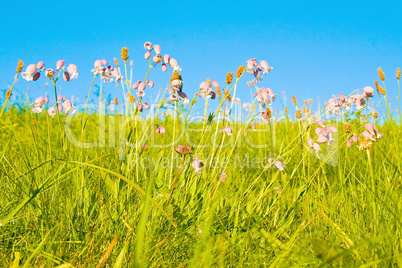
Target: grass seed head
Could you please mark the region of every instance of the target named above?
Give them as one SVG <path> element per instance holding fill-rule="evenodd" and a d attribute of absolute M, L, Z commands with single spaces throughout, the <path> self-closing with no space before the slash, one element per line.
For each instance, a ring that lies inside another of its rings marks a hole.
<path fill-rule="evenodd" d="M 236 78 L 240 78 L 244 72 L 245 71 L 245 67 L 242 65 L 240 66 L 239 66 L 236 72 Z"/>
<path fill-rule="evenodd" d="M 126 62 L 129 57 L 128 51 L 127 47 L 123 47 L 121 51 L 121 56 L 122 60 L 126 63 Z"/>
<path fill-rule="evenodd" d="M 232 72 L 228 72 L 226 76 L 226 84 L 231 84 L 233 80 L 233 73 Z"/>
<path fill-rule="evenodd" d="M 296 107 L 297 105 L 297 100 L 295 96 L 292 96 L 293 102 Z"/>
<path fill-rule="evenodd" d="M 302 113 L 300 109 L 296 111 L 296 117 L 297 119 L 301 119 L 302 115 Z"/>
<path fill-rule="evenodd" d="M 10 99 L 10 98 L 12 94 L 12 90 L 10 89 L 9 88 L 6 92 L 5 97 L 7 100 Z"/>
<path fill-rule="evenodd" d="M 119 63 L 117 59 L 118 58 L 114 58 L 115 65 L 118 67 L 119 67 Z"/>
<path fill-rule="evenodd" d="M 17 67 L 16 71 L 17 69 L 17 74 L 21 72 L 23 68 L 24 65 L 22 60 L 19 60 L 18 63 Z"/>
<path fill-rule="evenodd" d="M 377 69 L 379 76 L 380 80 L 384 81 L 385 79 L 385 75 L 381 68 L 379 68 Z"/>
<path fill-rule="evenodd" d="M 345 122 L 344 129 L 346 133 L 350 133 L 351 131 L 351 127 L 350 123 L 347 122 L 346 124 Z"/>
<path fill-rule="evenodd" d="M 400 79 L 401 75 L 401 69 L 399 68 L 397 68 L 396 77 L 398 79 Z"/>
<path fill-rule="evenodd" d="M 382 95 L 386 95 L 386 93 L 385 89 L 384 89 L 380 86 L 378 86 L 378 90 Z"/>

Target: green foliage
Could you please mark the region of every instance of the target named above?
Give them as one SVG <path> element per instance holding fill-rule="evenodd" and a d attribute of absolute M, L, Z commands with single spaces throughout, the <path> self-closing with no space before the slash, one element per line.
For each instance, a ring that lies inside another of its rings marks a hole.
<path fill-rule="evenodd" d="M 140 147 L 147 142 L 148 150 L 136 150 L 120 142 L 118 123 L 123 117 L 116 115 L 106 116 L 104 137 L 99 136 L 99 121 L 96 115 L 89 115 L 85 121 L 80 114 L 71 119 L 71 132 L 78 141 L 87 142 L 98 141 L 95 147 L 81 148 L 71 143 L 65 133 L 61 135 L 57 120 L 44 115 L 34 116 L 27 110 L 19 113 L 11 112 L 4 114 L 0 124 L 1 134 L 0 184 L 2 195 L 0 201 L 0 266 L 5 267 L 110 267 L 131 267 L 134 262 L 140 266 L 161 267 L 247 267 L 332 266 L 355 267 L 364 265 L 394 267 L 402 265 L 402 222 L 401 151 L 402 128 L 394 123 L 378 127 L 385 136 L 371 146 L 369 166 L 366 150 L 360 151 L 355 142 L 350 149 L 344 144 L 351 134 L 344 134 L 342 124 L 338 125 L 338 141 L 329 152 L 336 155 L 338 161 L 330 162 L 318 157 L 300 138 L 298 123 L 290 121 L 274 122 L 275 129 L 269 125 L 257 125 L 257 130 L 264 129 L 268 132 L 242 131 L 244 124 L 231 124 L 233 136 L 223 135 L 211 114 L 205 126 L 212 131 L 194 132 L 182 130 L 183 122 L 177 120 L 175 145 L 204 141 L 208 145 L 204 148 L 193 147 L 194 152 L 204 163 L 202 174 L 196 175 L 192 165 L 193 155 L 182 157 L 171 149 L 174 119 L 168 118 L 153 123 L 166 127 L 166 134 L 156 134 L 150 120 L 130 121 L 124 135 L 127 141 Z M 285 165 L 284 173 L 269 162 L 268 158 L 280 159 Z M 352 123 L 352 131 L 360 134 L 364 126 L 357 120 Z M 202 123 L 186 123 L 189 129 L 203 128 Z M 221 177 L 223 171 L 228 175 L 224 182 Z M 142 139 L 142 131 L 147 132 L 146 139 Z M 256 148 L 258 144 L 268 144 L 263 148 Z M 86 122 L 83 133 L 81 122 Z M 170 159 L 175 159 L 173 167 Z"/>

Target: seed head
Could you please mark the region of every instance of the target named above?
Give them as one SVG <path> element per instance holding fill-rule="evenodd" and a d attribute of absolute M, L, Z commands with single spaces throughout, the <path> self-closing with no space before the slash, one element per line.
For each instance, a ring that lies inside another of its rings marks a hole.
<path fill-rule="evenodd" d="M 382 95 L 386 95 L 386 93 L 385 89 L 384 89 L 380 86 L 378 86 L 378 90 Z"/>
<path fill-rule="evenodd" d="M 127 47 L 123 47 L 121 51 L 121 56 L 124 62 L 126 63 L 126 62 L 129 57 L 128 51 Z"/>
<path fill-rule="evenodd" d="M 131 59 L 130 64 L 130 66 L 133 66 L 133 61 Z"/>
<path fill-rule="evenodd" d="M 231 84 L 233 80 L 233 73 L 232 72 L 228 72 L 226 76 L 226 84 Z"/>
<path fill-rule="evenodd" d="M 218 98 L 221 98 L 222 96 L 220 88 L 216 88 L 216 91 Z"/>
<path fill-rule="evenodd" d="M 22 60 L 20 60 L 18 61 L 17 70 L 17 74 L 21 72 L 23 68 L 23 64 L 24 65 Z"/>
<path fill-rule="evenodd" d="M 212 82 L 211 79 L 208 78 L 207 80 L 206 78 L 206 82 L 207 82 L 210 87 Z"/>
<path fill-rule="evenodd" d="M 384 81 L 385 79 L 385 75 L 381 68 L 379 68 L 377 69 L 379 76 L 380 80 Z"/>
<path fill-rule="evenodd" d="M 114 58 L 115 65 L 118 67 L 119 67 L 119 64 L 117 58 Z"/>
<path fill-rule="evenodd" d="M 400 79 L 401 75 L 401 69 L 399 68 L 397 68 L 396 77 L 398 79 Z"/>
<path fill-rule="evenodd" d="M 312 105 L 312 99 L 309 100 L 309 105 Z"/>
<path fill-rule="evenodd" d="M 236 78 L 240 78 L 244 72 L 245 71 L 245 67 L 242 65 L 239 67 L 238 68 L 236 72 Z"/>
<path fill-rule="evenodd" d="M 302 113 L 300 109 L 296 111 L 296 118 L 299 119 L 302 117 Z"/>
<path fill-rule="evenodd" d="M 293 102 L 296 107 L 297 105 L 297 100 L 295 96 L 292 96 Z"/>
<path fill-rule="evenodd" d="M 252 85 L 250 81 L 247 82 L 247 83 L 250 88 L 251 88 Z"/>
<path fill-rule="evenodd" d="M 131 103 L 135 103 L 136 100 L 135 99 L 133 95 L 130 95 L 130 101 Z"/>
<path fill-rule="evenodd" d="M 350 133 L 351 131 L 351 127 L 350 123 L 347 122 L 346 124 L 345 122 L 344 129 L 346 133 Z"/>
<path fill-rule="evenodd" d="M 7 100 L 11 97 L 12 93 L 12 90 L 10 89 L 9 88 L 6 92 L 5 97 Z"/>
<path fill-rule="evenodd" d="M 266 107 L 267 118 L 270 119 L 272 116 L 271 111 L 269 107 Z"/>
<path fill-rule="evenodd" d="M 288 107 L 285 107 L 285 112 L 287 115 L 288 111 Z"/>
<path fill-rule="evenodd" d="M 377 91 L 379 86 L 378 81 L 374 81 L 374 85 L 375 84 Z"/>
<path fill-rule="evenodd" d="M 224 96 L 228 101 L 229 103 L 231 100 L 231 96 L 229 92 L 225 89 L 224 92 Z"/>
<path fill-rule="evenodd" d="M 378 114 L 377 111 L 374 111 L 372 115 L 373 115 L 373 118 L 377 119 L 378 118 Z"/>
<path fill-rule="evenodd" d="M 118 98 L 116 96 L 114 102 L 117 106 L 118 102 Z"/>

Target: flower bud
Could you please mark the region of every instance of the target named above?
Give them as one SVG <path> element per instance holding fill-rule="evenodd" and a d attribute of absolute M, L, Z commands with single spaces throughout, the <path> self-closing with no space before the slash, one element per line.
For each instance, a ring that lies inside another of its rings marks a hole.
<path fill-rule="evenodd" d="M 70 81 L 70 76 L 68 72 L 64 72 L 63 74 L 63 78 L 66 82 Z"/>
<path fill-rule="evenodd" d="M 167 70 L 167 66 L 164 62 L 161 67 L 163 72 L 166 72 Z"/>
<path fill-rule="evenodd" d="M 33 77 L 33 81 L 37 81 L 39 79 L 40 75 L 40 73 L 38 72 L 34 74 Z"/>
<path fill-rule="evenodd" d="M 151 56 L 151 52 L 149 51 L 147 51 L 144 56 L 145 59 L 149 59 Z"/>
<path fill-rule="evenodd" d="M 56 64 L 56 71 L 60 70 L 63 66 L 65 62 L 64 60 L 58 60 Z"/>
<path fill-rule="evenodd" d="M 161 50 L 160 46 L 159 45 L 155 45 L 154 47 L 154 51 L 158 54 L 160 54 Z"/>

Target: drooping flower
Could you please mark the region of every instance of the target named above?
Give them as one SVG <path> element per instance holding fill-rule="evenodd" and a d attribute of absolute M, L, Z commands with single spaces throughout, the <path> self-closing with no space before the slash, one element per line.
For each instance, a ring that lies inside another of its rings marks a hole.
<path fill-rule="evenodd" d="M 66 82 L 70 81 L 70 76 L 68 72 L 64 72 L 63 74 L 63 78 Z"/>
<path fill-rule="evenodd" d="M 227 175 L 223 170 L 220 176 L 220 177 L 222 181 L 222 182 L 226 182 L 225 181 L 227 177 Z"/>
<path fill-rule="evenodd" d="M 75 111 L 74 107 L 72 105 L 71 101 L 66 98 L 63 101 L 62 105 L 65 111 L 65 115 L 68 116 L 68 115 L 72 115 Z"/>
<path fill-rule="evenodd" d="M 76 78 L 78 78 L 78 74 L 76 65 L 74 64 L 69 64 L 67 67 L 67 71 L 70 73 L 71 77 L 70 79 L 72 80 Z"/>
<path fill-rule="evenodd" d="M 194 161 L 192 162 L 192 166 L 195 170 L 195 174 L 197 175 L 201 173 L 202 172 L 202 168 L 204 165 L 202 161 L 196 156 L 194 156 Z"/>
<path fill-rule="evenodd" d="M 101 73 L 102 77 L 102 80 L 105 82 L 111 82 L 113 80 L 112 75 L 112 74 L 109 68 L 103 68 L 102 75 Z"/>
<path fill-rule="evenodd" d="M 374 125 L 370 123 L 366 123 L 365 125 L 366 131 L 365 130 L 362 134 L 365 138 L 369 140 L 376 141 L 382 137 L 383 135 L 383 133 L 379 133 L 377 127 Z"/>
<path fill-rule="evenodd" d="M 156 131 L 156 133 L 165 134 L 166 133 L 166 129 L 162 126 L 157 126 Z"/>
<path fill-rule="evenodd" d="M 115 78 L 115 82 L 117 83 L 122 80 L 123 76 L 120 73 L 118 69 L 119 68 L 113 68 L 111 72 L 112 76 Z"/>
<path fill-rule="evenodd" d="M 373 96 L 374 94 L 374 89 L 372 87 L 368 86 L 367 86 L 363 88 L 363 96 L 366 96 L 364 97 L 369 98 Z"/>
<path fill-rule="evenodd" d="M 154 51 L 158 54 L 160 54 L 161 50 L 161 47 L 158 45 L 154 45 Z"/>
<path fill-rule="evenodd" d="M 50 107 L 48 110 L 49 117 L 50 116 L 53 118 L 56 114 L 57 112 L 55 108 L 54 107 Z"/>
<path fill-rule="evenodd" d="M 226 135 L 231 136 L 233 131 L 232 130 L 230 127 L 226 126 L 222 128 L 222 132 L 228 134 Z"/>
<path fill-rule="evenodd" d="M 30 64 L 26 69 L 26 71 L 24 72 L 22 72 L 22 77 L 29 82 L 33 80 L 33 76 L 37 70 L 37 66 L 34 64 Z"/>
<path fill-rule="evenodd" d="M 144 43 L 144 48 L 150 50 L 152 47 L 153 46 L 152 43 L 147 41 L 147 42 Z"/>
<path fill-rule="evenodd" d="M 43 70 L 44 68 L 44 62 L 43 61 L 39 61 L 36 66 L 37 66 L 38 71 L 39 70 Z"/>
<path fill-rule="evenodd" d="M 58 60 L 56 64 L 56 71 L 59 71 L 64 65 L 65 61 L 63 60 Z"/>

